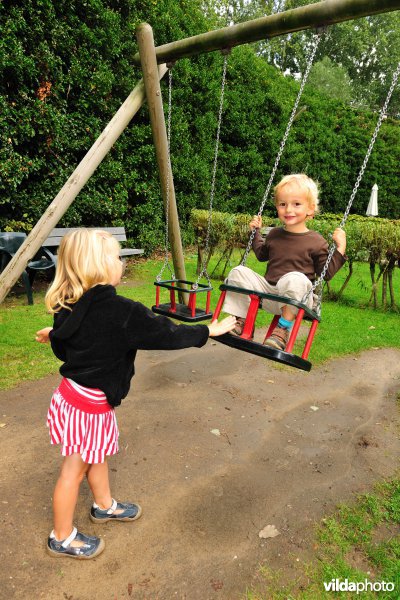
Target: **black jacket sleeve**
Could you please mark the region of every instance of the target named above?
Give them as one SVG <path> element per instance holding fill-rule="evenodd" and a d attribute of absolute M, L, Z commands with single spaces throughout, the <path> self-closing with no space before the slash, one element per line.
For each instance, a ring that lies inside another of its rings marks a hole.
<path fill-rule="evenodd" d="M 136 302 L 132 302 L 126 319 L 123 326 L 128 346 L 131 349 L 164 350 L 180 349 L 194 346 L 199 347 L 203 346 L 207 342 L 209 335 L 209 328 L 205 325 L 199 325 L 191 326 L 182 324 L 176 325 L 172 320 L 167 317 L 154 315 L 149 309 L 140 303 Z"/>
<path fill-rule="evenodd" d="M 62 323 L 62 317 L 59 313 L 55 313 L 53 321 L 53 328 L 49 334 L 50 343 L 54 354 L 58 359 L 64 362 L 67 358 L 65 348 L 63 342 L 59 340 L 55 334 L 58 326 L 61 321 Z"/>

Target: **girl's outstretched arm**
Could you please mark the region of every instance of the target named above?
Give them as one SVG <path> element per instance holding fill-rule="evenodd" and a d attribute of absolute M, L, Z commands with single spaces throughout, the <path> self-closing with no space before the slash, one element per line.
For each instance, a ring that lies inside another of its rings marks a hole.
<path fill-rule="evenodd" d="M 219 322 L 217 320 L 213 321 L 210 325 L 208 325 L 210 337 L 218 336 L 229 332 L 233 330 L 236 324 L 236 317 L 232 316 L 228 316 Z"/>

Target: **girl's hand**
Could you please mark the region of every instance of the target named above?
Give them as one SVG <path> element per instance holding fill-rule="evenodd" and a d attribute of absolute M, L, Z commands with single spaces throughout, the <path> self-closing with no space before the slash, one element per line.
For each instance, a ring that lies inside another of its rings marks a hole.
<path fill-rule="evenodd" d="M 332 234 L 332 238 L 336 245 L 337 249 L 342 255 L 345 253 L 346 247 L 346 234 L 344 230 L 340 228 L 336 228 Z"/>
<path fill-rule="evenodd" d="M 35 340 L 40 343 L 48 343 L 49 341 L 49 334 L 51 330 L 52 332 L 53 327 L 47 327 L 43 329 L 36 332 L 36 335 Z"/>
<path fill-rule="evenodd" d="M 250 230 L 254 229 L 258 229 L 262 227 L 262 217 L 258 215 L 254 216 L 249 225 Z"/>
<path fill-rule="evenodd" d="M 236 322 L 236 318 L 233 316 L 229 316 L 218 322 L 217 320 L 213 321 L 208 327 L 209 329 L 209 333 L 210 337 L 218 336 L 229 332 L 235 328 Z"/>

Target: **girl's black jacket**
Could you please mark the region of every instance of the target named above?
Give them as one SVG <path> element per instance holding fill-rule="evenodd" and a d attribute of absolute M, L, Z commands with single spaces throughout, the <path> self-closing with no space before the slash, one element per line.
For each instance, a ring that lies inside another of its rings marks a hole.
<path fill-rule="evenodd" d="M 134 361 L 138 349 L 172 350 L 195 346 L 200 347 L 206 343 L 209 335 L 209 328 L 204 325 L 176 325 L 169 318 L 155 315 L 142 304 L 117 295 L 114 287 L 110 285 L 97 285 L 86 292 L 77 303 L 71 306 L 72 310 L 64 309 L 54 315 L 54 326 L 49 335 L 53 352 L 64 363 L 60 368 L 60 373 L 81 385 L 102 390 L 105 394 L 110 405 L 118 406 L 129 391 L 131 378 L 134 374 Z"/>

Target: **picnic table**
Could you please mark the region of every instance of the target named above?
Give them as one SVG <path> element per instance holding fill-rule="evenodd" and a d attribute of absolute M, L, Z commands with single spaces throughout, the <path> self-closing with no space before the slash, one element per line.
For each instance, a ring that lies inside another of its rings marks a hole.
<path fill-rule="evenodd" d="M 57 262 L 57 258 L 56 253 L 62 239 L 68 232 L 76 228 L 54 228 L 42 246 L 32 259 L 28 263 L 22 274 L 22 278 L 28 298 L 28 304 L 33 305 L 33 284 L 37 271 L 49 271 L 54 273 Z M 0 273 L 2 272 L 28 236 L 23 232 L 0 232 Z M 99 227 L 95 229 L 101 229 L 110 233 L 120 242 L 126 242 L 126 233 L 124 227 Z M 143 254 L 145 250 L 141 249 L 122 248 L 120 251 L 120 257 L 126 257 Z"/>

